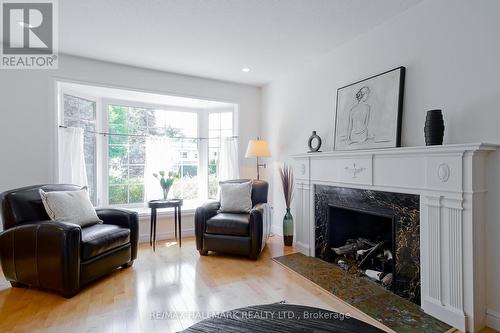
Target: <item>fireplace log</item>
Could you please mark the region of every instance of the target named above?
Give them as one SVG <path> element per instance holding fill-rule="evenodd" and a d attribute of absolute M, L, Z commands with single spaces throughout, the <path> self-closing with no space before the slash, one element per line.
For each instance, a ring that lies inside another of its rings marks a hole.
<path fill-rule="evenodd" d="M 347 262 L 341 259 L 337 261 L 337 265 L 343 269 L 343 270 L 348 271 L 350 266 L 349 266 Z"/>
<path fill-rule="evenodd" d="M 359 250 L 369 250 L 376 246 L 378 244 L 373 242 L 372 242 L 367 239 L 363 238 L 360 238 L 356 239 L 349 239 L 347 240 L 345 245 L 339 247 L 335 247 L 331 249 L 338 255 L 343 255 L 353 253 Z"/>
<path fill-rule="evenodd" d="M 386 260 L 388 260 L 388 261 L 393 259 L 393 257 L 392 253 L 389 249 L 385 249 L 383 254 Z"/>
<path fill-rule="evenodd" d="M 359 247 L 357 243 L 352 243 L 341 246 L 342 247 L 332 248 L 332 250 L 338 255 L 342 255 L 356 252 L 357 251 Z"/>
<path fill-rule="evenodd" d="M 392 284 L 393 279 L 393 275 L 392 273 L 388 273 L 390 274 L 386 274 L 382 279 L 381 282 L 384 287 L 389 288 Z"/>
<path fill-rule="evenodd" d="M 362 250 L 364 249 L 358 250 L 356 252 L 356 259 L 357 261 L 361 261 L 364 258 L 365 254 L 370 252 L 372 248 L 368 249 L 366 249 Z"/>
<path fill-rule="evenodd" d="M 383 249 L 381 248 L 389 241 L 383 241 L 381 242 L 380 242 L 372 248 L 370 252 L 363 258 L 359 264 L 359 267 L 361 268 L 365 267 L 363 266 L 368 263 L 368 260 L 378 254 L 379 250 Z"/>
<path fill-rule="evenodd" d="M 357 241 L 357 243 L 366 248 L 371 248 L 377 245 L 377 243 L 371 241 L 365 238 L 358 238 Z"/>
<path fill-rule="evenodd" d="M 381 277 L 383 273 L 379 271 L 373 270 L 368 269 L 364 271 L 364 274 L 370 278 L 377 281 L 381 281 Z"/>

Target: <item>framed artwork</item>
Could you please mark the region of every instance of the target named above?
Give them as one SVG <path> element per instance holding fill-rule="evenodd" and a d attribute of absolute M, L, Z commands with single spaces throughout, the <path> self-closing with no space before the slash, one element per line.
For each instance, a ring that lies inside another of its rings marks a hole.
<path fill-rule="evenodd" d="M 392 148 L 400 146 L 403 98 L 404 92 L 405 67 L 399 67 L 394 69 L 351 84 L 338 89 L 337 96 L 334 142 L 334 150 L 339 151 L 380 148 Z"/>

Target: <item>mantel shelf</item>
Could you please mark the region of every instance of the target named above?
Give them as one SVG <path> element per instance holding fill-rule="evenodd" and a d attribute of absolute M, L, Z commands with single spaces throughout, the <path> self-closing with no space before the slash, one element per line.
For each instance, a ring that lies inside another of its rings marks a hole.
<path fill-rule="evenodd" d="M 454 144 L 434 146 L 425 146 L 405 147 L 361 150 L 343 151 L 329 151 L 313 153 L 304 153 L 291 155 L 292 158 L 311 158 L 334 157 L 369 155 L 382 155 L 405 154 L 438 154 L 458 152 L 494 151 L 500 147 L 500 144 L 486 143 L 466 143 L 464 144 Z"/>

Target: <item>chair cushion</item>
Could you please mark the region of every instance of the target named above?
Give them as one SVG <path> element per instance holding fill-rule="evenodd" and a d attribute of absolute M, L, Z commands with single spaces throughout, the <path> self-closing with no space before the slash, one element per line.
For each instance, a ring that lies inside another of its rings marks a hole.
<path fill-rule="evenodd" d="M 250 214 L 224 213 L 220 213 L 206 221 L 206 233 L 213 234 L 229 235 L 238 236 L 249 236 L 249 232 Z"/>
<path fill-rule="evenodd" d="M 38 189 L 44 206 L 49 217 L 54 221 L 68 222 L 82 226 L 89 226 L 94 224 L 103 223 L 103 221 L 99 219 L 89 197 L 87 187 L 83 187 L 82 189 L 75 191 L 54 191 L 46 192 L 42 189 Z"/>
<path fill-rule="evenodd" d="M 130 242 L 130 229 L 119 227 L 115 225 L 105 224 L 96 224 L 94 225 L 82 228 L 82 247 L 81 256 L 82 260 L 89 259 L 107 251 L 113 249 Z"/>
<path fill-rule="evenodd" d="M 252 202 L 251 198 L 252 188 L 252 183 L 250 180 L 249 182 L 239 183 L 230 183 L 220 182 L 220 207 L 219 212 L 230 213 L 248 213 L 252 208 Z"/>

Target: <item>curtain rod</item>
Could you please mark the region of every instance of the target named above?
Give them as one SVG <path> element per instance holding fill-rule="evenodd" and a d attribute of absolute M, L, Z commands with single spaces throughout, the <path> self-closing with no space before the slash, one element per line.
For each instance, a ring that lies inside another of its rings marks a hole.
<path fill-rule="evenodd" d="M 107 136 L 116 136 L 137 137 L 154 137 L 153 135 L 133 134 L 123 134 L 117 133 L 103 132 L 93 131 L 84 129 L 83 128 L 84 132 L 100 135 Z M 202 140 L 217 139 L 217 138 L 195 137 L 173 137 L 163 136 L 172 139 L 176 139 L 197 140 Z M 237 136 L 230 136 L 228 137 L 222 137 L 225 138 L 231 138 L 236 139 L 239 137 Z M 62 128 L 69 128 L 68 126 L 60 125 L 57 127 Z"/>

